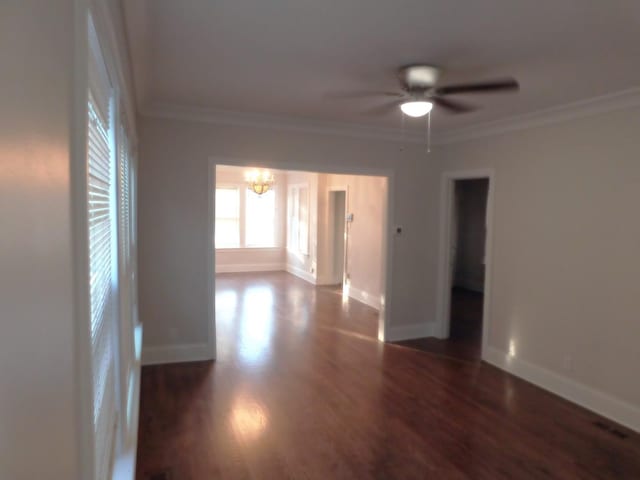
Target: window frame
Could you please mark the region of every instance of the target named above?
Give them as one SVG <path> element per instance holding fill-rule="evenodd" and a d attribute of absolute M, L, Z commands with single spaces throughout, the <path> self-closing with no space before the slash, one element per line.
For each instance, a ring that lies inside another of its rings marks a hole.
<path fill-rule="evenodd" d="M 242 198 L 242 188 L 236 184 L 218 184 L 215 186 L 214 197 L 214 202 L 217 195 L 217 190 L 236 190 L 238 195 L 238 214 L 237 218 L 238 226 L 238 245 L 222 246 L 215 245 L 216 250 L 226 250 L 242 248 L 243 242 L 244 243 L 242 221 L 244 216 L 243 207 L 244 209 Z M 217 227 L 218 223 L 217 204 L 216 202 L 214 210 L 214 221 Z M 228 220 L 232 220 L 235 218 L 229 217 L 219 217 L 222 219 Z"/>

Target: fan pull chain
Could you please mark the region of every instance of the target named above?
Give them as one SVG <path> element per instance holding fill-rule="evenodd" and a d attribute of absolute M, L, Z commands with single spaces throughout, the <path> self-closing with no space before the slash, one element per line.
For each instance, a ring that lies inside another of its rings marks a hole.
<path fill-rule="evenodd" d="M 402 145 L 404 146 L 406 145 L 405 130 L 405 117 L 404 113 L 401 113 L 401 125 Z"/>
<path fill-rule="evenodd" d="M 431 151 L 431 113 L 430 111 L 427 115 L 427 139 L 426 137 L 427 143 L 427 153 L 428 155 Z"/>

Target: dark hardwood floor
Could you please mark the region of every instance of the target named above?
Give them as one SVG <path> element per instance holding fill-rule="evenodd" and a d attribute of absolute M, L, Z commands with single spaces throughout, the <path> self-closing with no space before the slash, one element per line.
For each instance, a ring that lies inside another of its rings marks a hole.
<path fill-rule="evenodd" d="M 456 359 L 479 362 L 481 358 L 482 332 L 483 294 L 460 288 L 454 287 L 451 291 L 450 326 L 450 337 L 445 340 L 437 339 L 433 337 L 416 339 L 399 342 L 396 344 L 439 355 L 446 356 Z"/>
<path fill-rule="evenodd" d="M 285 273 L 227 274 L 217 276 L 218 361 L 143 367 L 137 479 L 160 478 L 163 471 L 173 480 L 208 479 L 640 479 L 640 436 L 487 364 L 392 344 L 379 344 L 376 339 L 377 312 L 353 300 L 344 303 L 336 289 L 317 288 Z M 616 435 L 596 425 L 600 422 L 618 430 Z"/>

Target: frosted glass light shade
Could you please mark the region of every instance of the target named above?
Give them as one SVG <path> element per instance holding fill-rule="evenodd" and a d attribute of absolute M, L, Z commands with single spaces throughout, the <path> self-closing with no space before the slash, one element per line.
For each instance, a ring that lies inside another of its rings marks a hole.
<path fill-rule="evenodd" d="M 400 105 L 402 112 L 407 115 L 413 117 L 421 117 L 429 113 L 433 107 L 433 103 L 426 101 L 410 101 L 404 103 Z"/>

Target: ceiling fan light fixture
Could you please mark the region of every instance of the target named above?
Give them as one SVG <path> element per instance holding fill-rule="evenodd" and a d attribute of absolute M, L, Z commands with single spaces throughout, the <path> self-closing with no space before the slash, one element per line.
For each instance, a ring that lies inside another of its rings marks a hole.
<path fill-rule="evenodd" d="M 433 107 L 433 103 L 426 101 L 408 101 L 401 104 L 400 107 L 403 113 L 414 118 L 418 118 L 426 115 L 430 112 Z"/>

